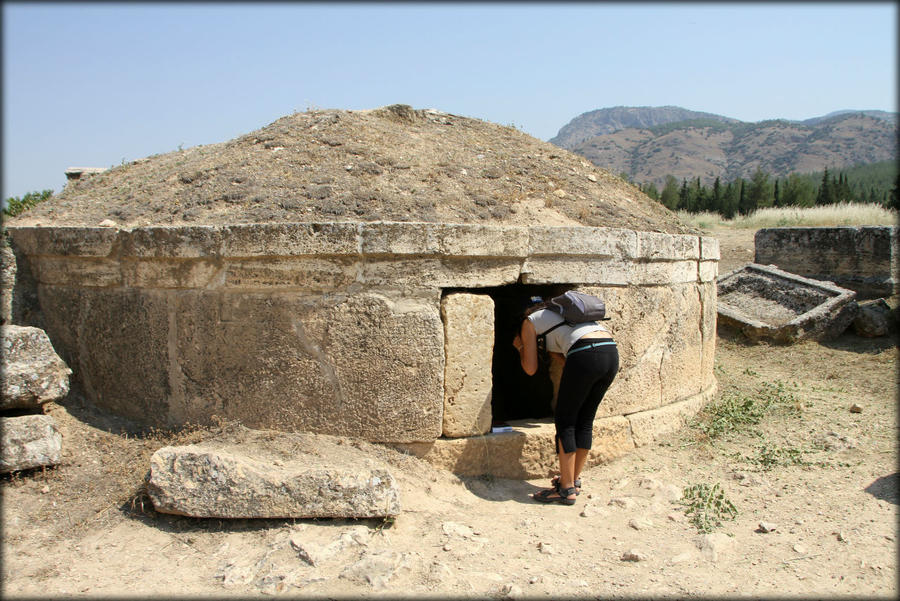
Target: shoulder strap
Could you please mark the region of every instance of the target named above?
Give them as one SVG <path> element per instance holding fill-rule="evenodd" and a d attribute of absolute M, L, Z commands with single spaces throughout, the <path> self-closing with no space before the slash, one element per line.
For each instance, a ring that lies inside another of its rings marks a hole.
<path fill-rule="evenodd" d="M 538 335 L 540 337 L 544 337 L 551 332 L 559 327 L 563 325 L 566 325 L 567 321 L 561 321 L 561 322 L 551 327 Z"/>

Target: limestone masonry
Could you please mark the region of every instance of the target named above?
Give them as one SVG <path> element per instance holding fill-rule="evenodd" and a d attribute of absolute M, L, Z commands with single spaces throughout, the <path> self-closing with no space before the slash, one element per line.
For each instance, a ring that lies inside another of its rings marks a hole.
<path fill-rule="evenodd" d="M 546 443 L 550 461 L 529 467 L 516 432 L 490 436 L 491 358 L 495 328 L 494 301 L 486 288 L 527 286 L 576 287 L 605 297 L 612 320 L 607 322 L 619 344 L 623 366 L 598 415 L 597 457 L 613 457 L 676 427 L 715 391 L 714 364 L 718 243 L 713 237 L 576 226 L 507 226 L 393 222 L 321 223 L 123 228 L 92 227 L 9 227 L 9 232 L 20 255 L 18 282 L 33 282 L 47 333 L 90 399 L 100 407 L 153 425 L 208 423 L 214 415 L 236 420 L 251 428 L 356 436 L 375 442 L 394 443 L 460 472 L 485 473 L 490 448 L 520 449 L 501 470 L 513 476 L 546 472 L 552 465 L 552 425 Z"/>

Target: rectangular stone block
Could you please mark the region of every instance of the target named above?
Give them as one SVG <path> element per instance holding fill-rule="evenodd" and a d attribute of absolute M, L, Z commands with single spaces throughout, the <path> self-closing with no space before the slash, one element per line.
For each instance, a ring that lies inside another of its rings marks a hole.
<path fill-rule="evenodd" d="M 126 257 L 153 258 L 206 258 L 222 255 L 224 249 L 223 228 L 216 226 L 167 227 L 157 226 L 123 231 L 121 235 L 121 256 Z"/>
<path fill-rule="evenodd" d="M 441 302 L 441 313 L 444 324 L 445 368 L 444 377 L 443 436 L 450 437 L 470 436 L 487 433 L 491 426 L 492 363 L 494 336 L 494 302 L 489 296 L 480 294 L 454 293 L 443 298 Z"/>
<path fill-rule="evenodd" d="M 624 286 L 637 283 L 634 278 L 634 264 L 615 258 L 586 261 L 582 258 L 562 257 L 528 257 L 521 269 L 522 282 L 526 284 L 546 284 L 564 282 L 576 284 L 581 283 L 589 283 L 602 286 Z"/>
<path fill-rule="evenodd" d="M 168 292 L 119 288 L 72 289 L 54 286 L 41 286 L 39 291 L 41 305 L 46 316 L 47 333 L 62 356 L 84 387 L 87 394 L 98 407 L 135 420 L 160 426 L 168 425 L 169 375 L 170 364 Z"/>
<path fill-rule="evenodd" d="M 74 285 L 88 287 L 110 287 L 121 286 L 123 282 L 120 264 L 114 259 L 46 256 L 34 257 L 32 264 L 39 284 L 58 285 Z"/>
<path fill-rule="evenodd" d="M 637 232 L 638 249 L 637 256 L 642 259 L 653 261 L 665 260 L 670 261 L 700 258 L 700 240 L 697 236 L 668 234 L 653 232 Z"/>
<path fill-rule="evenodd" d="M 700 236 L 700 248 L 701 250 L 700 259 L 704 261 L 719 261 L 721 257 L 720 254 L 720 244 L 717 238 L 706 236 Z"/>
<path fill-rule="evenodd" d="M 461 224 L 434 224 L 433 229 L 440 253 L 447 256 L 470 257 L 525 257 L 528 252 L 528 233 L 527 228 L 512 226 L 500 226 Z"/>
<path fill-rule="evenodd" d="M 464 287 L 475 288 L 515 283 L 519 279 L 520 265 L 519 260 L 499 258 L 468 258 L 437 257 L 421 259 L 378 259 L 368 258 L 361 264 L 358 279 L 359 283 L 369 286 L 379 286 L 429 288 L 435 289 Z"/>
<path fill-rule="evenodd" d="M 375 222 L 362 224 L 359 231 L 360 241 L 360 252 L 364 255 L 406 255 L 429 256 L 439 254 L 438 244 L 432 224 L 424 223 L 397 223 Z"/>
<path fill-rule="evenodd" d="M 78 227 L 23 227 L 11 226 L 7 229 L 15 245 L 29 256 L 39 255 L 62 256 L 105 257 L 110 255 L 116 243 L 119 234 L 119 230 L 112 228 Z"/>
<path fill-rule="evenodd" d="M 173 381 L 182 396 L 177 411 L 179 419 L 187 421 L 218 413 L 253 428 L 303 431 L 360 437 L 368 440 L 405 442 L 434 439 L 441 434 L 444 372 L 443 327 L 436 302 L 409 297 L 393 298 L 372 293 L 329 295 L 261 292 L 216 292 L 179 294 L 175 320 L 178 367 Z"/>
<path fill-rule="evenodd" d="M 699 264 L 699 282 L 714 282 L 718 276 L 718 260 L 713 261 L 701 261 Z"/>
<path fill-rule="evenodd" d="M 651 262 L 636 262 L 633 267 L 633 283 L 645 286 L 655 286 L 688 283 L 696 283 L 699 279 L 699 269 L 697 261 L 653 261 Z"/>
<path fill-rule="evenodd" d="M 223 254 L 227 257 L 289 256 L 326 254 L 331 255 L 359 255 L 358 223 L 274 223 L 272 224 L 250 224 L 227 226 L 223 229 L 224 243 Z"/>
<path fill-rule="evenodd" d="M 610 257 L 630 259 L 638 256 L 637 232 L 619 228 L 554 226 L 536 226 L 530 228 L 529 241 L 530 255 L 553 255 L 584 256 L 601 258 Z"/>
<path fill-rule="evenodd" d="M 351 257 L 269 257 L 256 259 L 229 259 L 224 266 L 223 286 L 227 288 L 297 288 L 307 291 L 328 291 L 346 288 L 356 281 L 359 264 L 358 259 Z"/>
<path fill-rule="evenodd" d="M 170 289 L 197 288 L 201 289 L 220 285 L 223 279 L 224 273 L 221 261 L 191 260 L 131 260 L 121 262 L 123 284 L 130 287 L 141 288 L 155 288 Z"/>

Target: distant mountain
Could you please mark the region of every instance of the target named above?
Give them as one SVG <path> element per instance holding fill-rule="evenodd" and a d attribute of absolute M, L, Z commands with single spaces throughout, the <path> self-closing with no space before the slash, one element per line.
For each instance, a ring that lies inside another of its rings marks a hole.
<path fill-rule="evenodd" d="M 707 186 L 718 176 L 725 182 L 740 177 L 749 178 L 758 167 L 775 176 L 783 177 L 793 172 L 805 173 L 898 159 L 897 114 L 883 111 L 840 111 L 804 121 L 772 120 L 750 123 L 717 115 L 687 111 L 678 107 L 638 108 L 616 107 L 583 114 L 570 122 L 550 141 L 585 157 L 595 164 L 616 173 L 626 173 L 633 182 L 663 184 L 668 173 L 680 180 L 699 178 Z M 622 126 L 628 117 L 654 125 Z M 693 115 L 688 119 L 676 119 L 684 112 Z"/>
<path fill-rule="evenodd" d="M 707 118 L 723 122 L 740 122 L 735 119 L 709 113 L 694 111 L 674 106 L 652 107 L 620 107 L 606 108 L 584 113 L 575 118 L 562 128 L 549 142 L 561 147 L 569 149 L 595 136 L 612 133 L 627 128 L 647 128 L 674 122 Z"/>

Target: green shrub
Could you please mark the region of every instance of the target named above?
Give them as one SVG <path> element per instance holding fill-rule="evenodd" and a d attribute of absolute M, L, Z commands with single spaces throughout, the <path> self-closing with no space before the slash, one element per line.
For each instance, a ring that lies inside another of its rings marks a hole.
<path fill-rule="evenodd" d="M 3 214 L 11 217 L 16 216 L 26 211 L 40 203 L 45 201 L 52 196 L 53 191 L 49 189 L 38 192 L 28 192 L 22 197 L 10 197 L 6 199 Z"/>

